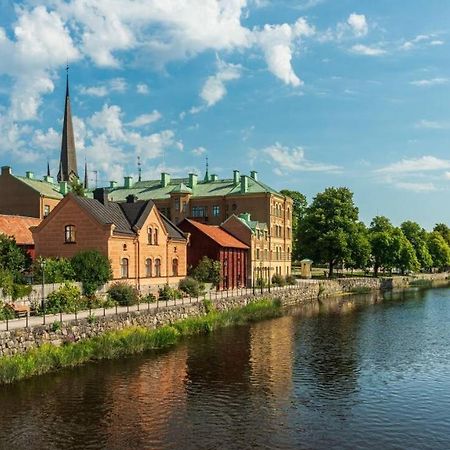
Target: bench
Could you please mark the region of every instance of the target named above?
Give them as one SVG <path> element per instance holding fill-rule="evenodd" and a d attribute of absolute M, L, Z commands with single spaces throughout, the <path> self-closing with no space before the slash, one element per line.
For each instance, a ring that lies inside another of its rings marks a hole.
<path fill-rule="evenodd" d="M 14 303 L 10 303 L 6 305 L 4 306 L 6 306 L 13 311 L 16 317 L 25 317 L 29 314 L 30 310 L 30 307 L 26 305 L 19 305 Z"/>

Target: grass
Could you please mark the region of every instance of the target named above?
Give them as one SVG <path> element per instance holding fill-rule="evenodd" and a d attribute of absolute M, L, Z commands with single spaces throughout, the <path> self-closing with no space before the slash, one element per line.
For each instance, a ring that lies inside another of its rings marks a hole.
<path fill-rule="evenodd" d="M 108 332 L 96 337 L 74 343 L 67 343 L 59 347 L 49 344 L 45 344 L 26 353 L 0 357 L 0 384 L 5 384 L 59 370 L 63 368 L 69 368 L 81 365 L 91 361 L 106 359 L 115 359 L 147 351 L 164 349 L 176 345 L 183 337 L 195 335 L 208 334 L 217 329 L 229 326 L 239 325 L 281 316 L 281 303 L 276 300 L 260 300 L 240 308 L 219 312 L 211 307 L 208 313 L 203 316 L 190 318 L 154 329 L 149 329 L 142 327 L 131 327 L 124 330 Z"/>
<path fill-rule="evenodd" d="M 372 292 L 373 290 L 372 288 L 368 287 L 355 287 L 351 289 L 351 293 L 356 294 L 367 294 Z"/>

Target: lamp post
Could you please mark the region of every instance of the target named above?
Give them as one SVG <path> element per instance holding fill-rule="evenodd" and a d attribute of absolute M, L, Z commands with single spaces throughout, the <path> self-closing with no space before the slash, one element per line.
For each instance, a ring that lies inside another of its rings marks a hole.
<path fill-rule="evenodd" d="M 45 269 L 46 263 L 45 259 L 42 259 L 40 263 L 40 265 L 42 272 L 42 289 L 41 296 L 42 294 L 41 302 L 41 306 L 43 310 L 44 314 L 44 322 L 45 320 Z"/>
<path fill-rule="evenodd" d="M 263 294 L 264 283 L 263 279 L 262 270 L 262 261 L 260 261 L 260 267 L 259 276 L 261 281 L 260 286 L 261 284 L 261 294 Z"/>

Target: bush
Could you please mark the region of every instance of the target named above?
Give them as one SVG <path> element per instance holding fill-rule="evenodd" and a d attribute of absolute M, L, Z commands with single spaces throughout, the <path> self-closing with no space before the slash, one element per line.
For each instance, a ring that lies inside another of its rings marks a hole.
<path fill-rule="evenodd" d="M 90 250 L 88 251 L 80 252 L 72 258 L 71 262 L 75 275 L 75 279 L 83 283 L 83 290 L 85 294 L 92 295 L 94 292 L 108 281 L 112 279 L 112 271 L 110 262 L 108 258 L 96 250 Z"/>
<path fill-rule="evenodd" d="M 293 285 L 297 284 L 297 280 L 295 276 L 291 275 L 287 275 L 285 279 L 287 285 Z"/>
<path fill-rule="evenodd" d="M 33 288 L 29 285 L 15 284 L 13 286 L 11 295 L 13 300 L 14 300 L 29 296 Z"/>
<path fill-rule="evenodd" d="M 183 297 L 182 293 L 177 289 L 176 288 L 172 288 L 167 284 L 160 288 L 158 293 L 160 302 L 161 301 L 172 300 L 179 299 Z"/>
<path fill-rule="evenodd" d="M 42 262 L 45 261 L 44 278 L 46 283 L 61 283 L 66 281 L 75 280 L 75 273 L 70 260 L 63 258 L 39 258 L 34 261 L 32 268 L 34 283 L 40 283 L 43 278 Z"/>
<path fill-rule="evenodd" d="M 15 314 L 13 310 L 11 308 L 4 304 L 0 304 L 0 320 L 9 320 L 15 318 Z"/>
<path fill-rule="evenodd" d="M 107 292 L 110 299 L 115 302 L 121 306 L 130 306 L 138 303 L 139 299 L 139 294 L 136 288 L 126 283 L 116 282 L 110 286 Z"/>
<path fill-rule="evenodd" d="M 285 280 L 281 275 L 275 274 L 272 277 L 272 284 L 276 286 L 284 286 L 285 284 Z"/>
<path fill-rule="evenodd" d="M 219 285 L 221 277 L 221 266 L 220 262 L 211 259 L 205 256 L 193 270 L 192 268 L 190 275 L 195 279 L 201 282 L 206 283 L 211 283 L 215 286 Z"/>
<path fill-rule="evenodd" d="M 57 290 L 49 294 L 45 303 L 45 312 L 48 314 L 53 314 L 61 312 L 72 313 L 82 308 L 81 293 L 79 288 L 70 282 L 67 282 Z"/>
<path fill-rule="evenodd" d="M 259 288 L 263 287 L 263 288 L 267 286 L 267 282 L 263 279 L 259 277 L 260 278 L 257 278 L 255 283 L 255 287 Z"/>
<path fill-rule="evenodd" d="M 141 297 L 140 302 L 143 303 L 152 303 L 156 302 L 156 297 L 153 293 L 149 293 L 146 295 Z"/>
<path fill-rule="evenodd" d="M 193 278 L 189 277 L 179 281 L 179 290 L 180 290 L 185 293 L 192 297 L 196 297 L 200 295 L 204 292 L 205 288 L 204 284 Z"/>

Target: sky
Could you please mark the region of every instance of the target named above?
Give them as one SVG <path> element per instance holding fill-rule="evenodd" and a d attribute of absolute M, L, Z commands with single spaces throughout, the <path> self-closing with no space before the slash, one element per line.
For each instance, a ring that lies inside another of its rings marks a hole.
<path fill-rule="evenodd" d="M 449 193 L 450 183 L 450 2 L 446 0 L 269 0 L 61 0 L 18 2 L 0 0 L 0 165 L 10 165 L 17 175 L 31 169 L 37 177 L 45 174 L 48 160 L 54 176 L 58 168 L 65 89 L 65 66 L 69 64 L 70 89 L 79 169 L 83 177 L 84 160 L 88 163 L 90 184 L 103 185 L 131 174 L 137 179 L 137 157 L 141 158 L 143 179 L 156 179 L 163 170 L 175 177 L 193 171 L 203 175 L 207 156 L 211 172 L 230 179 L 235 168 L 247 174 L 256 169 L 261 180 L 277 189 L 293 189 L 304 193 L 309 200 L 329 186 L 346 186 L 352 190 L 362 219 L 368 224 L 375 215 L 387 215 L 397 225 L 406 220 L 416 220 L 429 230 L 437 222 L 450 223 Z"/>

